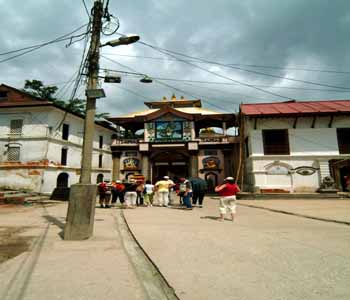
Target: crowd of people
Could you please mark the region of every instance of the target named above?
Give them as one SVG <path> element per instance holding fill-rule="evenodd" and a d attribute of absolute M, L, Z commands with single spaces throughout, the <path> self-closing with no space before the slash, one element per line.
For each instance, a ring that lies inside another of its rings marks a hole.
<path fill-rule="evenodd" d="M 110 183 L 106 181 L 102 182 L 98 185 L 99 201 L 101 208 L 109 208 L 116 205 L 119 201 L 121 208 L 135 208 L 138 206 L 146 206 L 150 207 L 157 203 L 160 206 L 168 207 L 174 205 L 176 194 L 179 198 L 179 204 L 190 211 L 195 206 L 202 208 L 205 195 L 207 191 L 207 185 L 206 181 L 200 178 L 177 178 L 173 181 L 168 176 L 164 176 L 153 185 L 150 180 L 142 181 L 137 181 L 132 179 L 127 182 L 123 182 L 119 180 L 114 181 Z M 236 195 L 240 190 L 233 177 L 227 177 L 222 185 L 217 186 L 215 190 L 220 196 L 220 220 L 224 220 L 225 213 L 230 213 L 233 222 L 236 212 Z"/>

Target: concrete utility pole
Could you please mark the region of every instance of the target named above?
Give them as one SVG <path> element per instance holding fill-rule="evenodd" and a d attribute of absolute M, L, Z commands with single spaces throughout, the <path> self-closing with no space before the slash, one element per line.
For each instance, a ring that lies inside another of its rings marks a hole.
<path fill-rule="evenodd" d="M 97 184 L 91 184 L 91 179 L 92 159 L 95 121 L 96 99 L 88 95 L 86 105 L 86 112 L 84 126 L 84 134 L 80 182 L 71 186 L 69 204 L 67 216 L 67 222 L 64 231 L 64 240 L 82 240 L 91 237 L 93 233 L 93 229 L 97 188 Z M 99 67 L 99 59 L 100 37 L 102 27 L 103 5 L 102 0 L 95 0 L 92 12 L 93 15 L 91 40 L 88 57 L 88 78 L 87 91 L 97 90 Z"/>

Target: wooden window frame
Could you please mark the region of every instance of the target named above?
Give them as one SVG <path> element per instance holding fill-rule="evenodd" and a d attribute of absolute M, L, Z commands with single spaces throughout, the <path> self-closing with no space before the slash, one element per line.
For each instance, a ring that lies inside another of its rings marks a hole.
<path fill-rule="evenodd" d="M 98 168 L 102 168 L 103 166 L 103 155 L 101 154 L 99 154 L 98 161 Z"/>
<path fill-rule="evenodd" d="M 350 128 L 337 128 L 337 137 L 339 153 L 342 154 L 350 154 Z"/>
<path fill-rule="evenodd" d="M 290 155 L 290 151 L 289 138 L 288 129 L 266 129 L 262 130 L 263 141 L 264 155 Z M 275 139 L 279 137 L 280 139 L 278 140 Z"/>
<path fill-rule="evenodd" d="M 62 148 L 61 151 L 61 165 L 67 166 L 65 165 L 67 165 L 68 157 L 68 149 L 66 148 Z"/>
<path fill-rule="evenodd" d="M 69 126 L 70 128 L 69 124 L 65 123 L 62 126 L 62 139 L 65 140 L 69 140 L 69 128 L 70 130 Z"/>

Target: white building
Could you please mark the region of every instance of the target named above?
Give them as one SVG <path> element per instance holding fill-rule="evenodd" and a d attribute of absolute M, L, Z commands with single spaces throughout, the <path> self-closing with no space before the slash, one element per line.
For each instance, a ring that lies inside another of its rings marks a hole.
<path fill-rule="evenodd" d="M 242 124 L 245 138 L 244 185 L 247 191 L 258 192 L 313 192 L 317 191 L 324 177 L 331 176 L 335 179 L 337 187 L 343 191 L 345 187 L 344 176 L 350 175 L 350 100 L 340 101 L 322 101 L 271 103 L 253 104 L 241 104 Z"/>
<path fill-rule="evenodd" d="M 80 116 L 69 112 L 51 102 L 39 99 L 19 90 L 2 84 L 0 90 L 0 188 L 23 189 L 40 193 L 51 194 L 56 187 L 67 187 L 79 181 L 83 136 L 84 119 Z M 104 178 L 111 180 L 112 156 L 110 148 L 112 135 L 116 132 L 106 123 L 96 122 L 93 157 L 92 183 Z"/>

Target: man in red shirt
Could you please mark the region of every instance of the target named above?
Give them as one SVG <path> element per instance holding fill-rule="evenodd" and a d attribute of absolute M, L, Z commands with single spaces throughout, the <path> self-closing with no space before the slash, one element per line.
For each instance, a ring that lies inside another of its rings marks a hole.
<path fill-rule="evenodd" d="M 233 177 L 227 177 L 222 185 L 216 187 L 214 191 L 218 192 L 221 197 L 220 200 L 220 221 L 224 221 L 224 217 L 227 212 L 230 212 L 231 214 L 232 221 L 234 221 L 235 216 L 236 212 L 236 194 L 241 191 L 240 190 L 237 184 L 235 184 L 234 179 Z"/>

